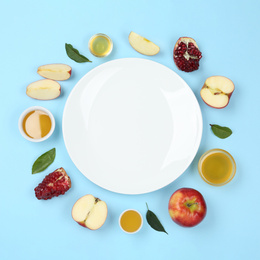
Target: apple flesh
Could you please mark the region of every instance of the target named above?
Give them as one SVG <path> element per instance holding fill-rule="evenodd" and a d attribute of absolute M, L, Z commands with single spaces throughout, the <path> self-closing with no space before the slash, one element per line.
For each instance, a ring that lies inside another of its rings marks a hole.
<path fill-rule="evenodd" d="M 72 68 L 69 66 L 65 64 L 46 64 L 48 65 L 43 65 L 39 67 L 38 68 L 37 73 L 41 76 L 48 79 L 56 80 L 61 81 L 69 79 L 71 75 Z"/>
<path fill-rule="evenodd" d="M 206 215 L 207 208 L 206 203 L 201 193 L 194 189 L 190 188 L 181 188 L 173 193 L 169 200 L 168 209 L 170 216 L 174 222 L 181 226 L 186 227 L 192 227 L 197 225 L 203 220 Z"/>
<path fill-rule="evenodd" d="M 149 40 L 138 34 L 134 32 L 130 32 L 128 39 L 131 46 L 138 52 L 144 55 L 152 56 L 157 54 L 160 50 L 159 46 L 158 46 Z"/>
<path fill-rule="evenodd" d="M 72 209 L 72 217 L 76 222 L 82 226 L 92 230 L 96 230 L 98 229 L 104 224 L 107 217 L 107 206 L 105 202 L 97 198 L 90 194 L 89 194 L 82 197 L 78 200 L 77 200 Z"/>
<path fill-rule="evenodd" d="M 60 84 L 53 80 L 46 79 L 42 80 L 36 81 L 27 86 L 26 93 L 29 97 L 40 100 L 49 100 L 54 99 L 60 96 L 61 90 Z"/>
<path fill-rule="evenodd" d="M 214 108 L 219 108 L 217 109 L 223 108 L 227 106 L 230 100 L 232 94 L 235 88 L 234 83 L 229 79 L 223 76 L 213 76 L 208 78 L 207 78 L 200 92 L 200 94 L 204 102 L 208 105 Z"/>

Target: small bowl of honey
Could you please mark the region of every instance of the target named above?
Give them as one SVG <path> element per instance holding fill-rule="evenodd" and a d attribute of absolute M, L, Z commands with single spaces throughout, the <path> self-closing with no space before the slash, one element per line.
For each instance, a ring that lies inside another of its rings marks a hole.
<path fill-rule="evenodd" d="M 100 33 L 93 35 L 90 39 L 88 45 L 90 51 L 94 56 L 99 57 L 105 57 L 109 55 L 112 51 L 113 47 L 113 43 L 111 39 L 106 35 L 101 33 Z"/>
<path fill-rule="evenodd" d="M 21 135 L 26 139 L 33 142 L 40 142 L 45 140 L 49 138 L 52 134 L 55 128 L 55 120 L 51 112 L 47 109 L 43 107 L 39 106 L 34 106 L 26 109 L 21 115 L 18 122 L 18 125 Z"/>
<path fill-rule="evenodd" d="M 231 154 L 224 150 L 220 149 L 211 149 L 203 154 L 200 159 L 198 165 L 198 170 L 201 177 L 205 182 L 211 185 L 216 186 L 220 186 L 224 185 L 228 183 L 234 178 L 236 171 L 236 164 L 234 159 Z"/>
<path fill-rule="evenodd" d="M 122 230 L 126 233 L 131 234 L 137 233 L 142 227 L 143 223 L 143 219 L 141 214 L 136 210 L 132 209 L 128 209 L 124 211 L 123 211 L 120 216 L 119 219 L 119 225 Z"/>

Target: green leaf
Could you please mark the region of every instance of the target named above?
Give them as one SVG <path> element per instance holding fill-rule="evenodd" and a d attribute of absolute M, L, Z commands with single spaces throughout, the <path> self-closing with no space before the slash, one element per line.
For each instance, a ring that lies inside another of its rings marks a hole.
<path fill-rule="evenodd" d="M 87 58 L 81 54 L 79 52 L 77 49 L 73 48 L 74 47 L 70 44 L 65 43 L 65 46 L 66 52 L 69 58 L 70 58 L 76 62 L 80 63 L 89 62 L 93 62 L 91 61 Z"/>
<path fill-rule="evenodd" d="M 44 170 L 50 165 L 52 164 L 55 158 L 56 154 L 56 149 L 54 148 L 50 150 L 43 154 L 39 157 L 37 158 L 32 167 L 32 174 L 38 173 L 43 171 Z"/>
<path fill-rule="evenodd" d="M 232 134 L 232 130 L 231 129 L 227 127 L 223 127 L 215 124 L 210 124 L 212 130 L 214 134 L 218 137 L 222 139 L 224 139 L 228 137 Z"/>
<path fill-rule="evenodd" d="M 149 210 L 148 205 L 146 202 L 147 208 L 146 219 L 149 225 L 155 230 L 161 232 L 166 232 L 164 233 L 168 234 L 165 230 L 158 218 L 153 212 Z"/>

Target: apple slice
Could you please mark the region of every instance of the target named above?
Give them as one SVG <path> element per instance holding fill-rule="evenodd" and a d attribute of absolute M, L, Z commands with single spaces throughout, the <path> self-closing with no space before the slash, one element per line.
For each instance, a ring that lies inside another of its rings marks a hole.
<path fill-rule="evenodd" d="M 71 75 L 72 68 L 69 66 L 65 64 L 48 64 L 46 65 L 45 65 L 38 67 L 37 73 L 41 76 L 48 79 L 56 80 L 61 81 L 69 79 Z"/>
<path fill-rule="evenodd" d="M 26 93 L 29 97 L 40 100 L 49 100 L 54 99 L 60 96 L 61 90 L 60 84 L 57 82 L 53 80 L 48 79 L 44 79 L 44 80 L 35 81 L 27 86 Z"/>
<path fill-rule="evenodd" d="M 149 40 L 141 36 L 134 32 L 130 32 L 128 39 L 131 46 L 138 52 L 144 55 L 152 56 L 157 54 L 160 50 L 159 46 L 158 46 Z"/>
<path fill-rule="evenodd" d="M 214 108 L 218 108 L 218 109 L 226 107 L 228 104 L 231 96 L 235 88 L 234 83 L 229 79 L 223 76 L 212 76 L 208 78 L 207 78 L 200 92 L 200 94 L 204 102 L 208 105 Z"/>
<path fill-rule="evenodd" d="M 98 229 L 104 224 L 107 217 L 107 206 L 105 202 L 97 198 L 92 195 L 89 194 L 84 196 L 77 200 L 72 209 L 72 217 L 76 222 L 82 226 L 92 230 L 96 230 Z"/>

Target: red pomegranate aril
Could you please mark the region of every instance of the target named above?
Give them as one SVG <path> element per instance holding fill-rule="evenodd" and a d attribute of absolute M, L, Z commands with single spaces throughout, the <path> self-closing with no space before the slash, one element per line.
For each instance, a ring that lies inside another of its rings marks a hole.
<path fill-rule="evenodd" d="M 201 53 L 198 49 L 194 44 L 190 42 L 189 44 L 188 42 L 188 49 L 187 51 L 189 55 L 195 56 L 199 58 L 200 60 L 201 56 L 202 58 Z"/>
<path fill-rule="evenodd" d="M 187 48 L 187 47 L 184 43 L 180 43 L 180 44 L 176 50 L 175 51 L 175 55 L 181 57 L 182 57 L 185 52 L 186 52 Z"/>

